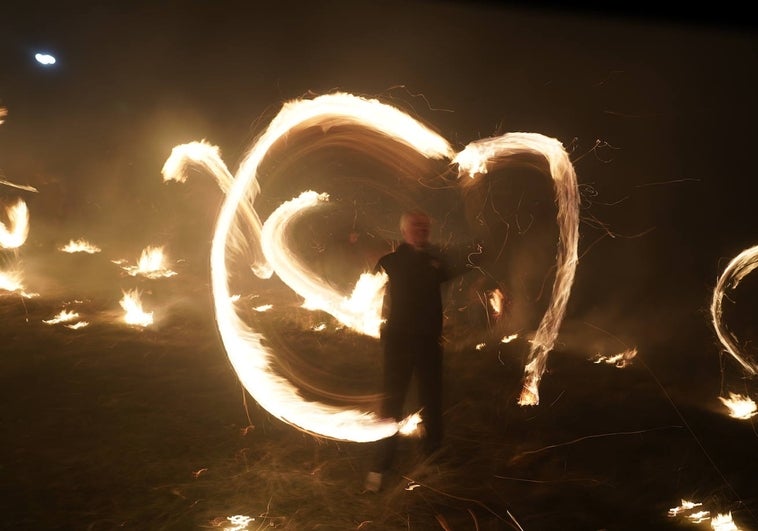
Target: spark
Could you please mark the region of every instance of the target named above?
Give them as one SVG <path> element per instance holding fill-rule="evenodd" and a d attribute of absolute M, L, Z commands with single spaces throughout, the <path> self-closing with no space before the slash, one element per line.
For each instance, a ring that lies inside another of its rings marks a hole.
<path fill-rule="evenodd" d="M 131 276 L 135 276 L 139 275 L 151 279 L 166 277 L 171 277 L 177 274 L 177 273 L 167 268 L 165 264 L 166 259 L 163 246 L 147 246 L 142 252 L 137 264 L 133 266 L 127 265 L 121 267 Z"/>
<path fill-rule="evenodd" d="M 757 414 L 758 414 L 756 403 L 750 397 L 730 392 L 728 397 L 730 398 L 718 397 L 721 402 L 729 409 L 729 416 L 733 418 L 744 420 L 751 418 Z"/>
<path fill-rule="evenodd" d="M 735 337 L 722 322 L 722 301 L 727 288 L 736 289 L 741 280 L 758 266 L 758 245 L 744 250 L 731 260 L 719 278 L 714 290 L 710 309 L 714 329 L 720 341 L 727 351 L 743 368 L 746 372 L 753 376 L 758 372 L 758 365 L 742 356 Z"/>
<path fill-rule="evenodd" d="M 59 250 L 63 252 L 70 253 L 79 253 L 81 252 L 91 254 L 98 253 L 102 251 L 98 246 L 94 245 L 83 239 L 73 240 L 72 238 L 66 245 L 62 246 Z"/>
<path fill-rule="evenodd" d="M 534 133 L 511 133 L 498 137 L 485 139 L 470 143 L 452 160 L 459 165 L 459 173 L 474 177 L 480 174 L 486 174 L 490 168 L 501 159 L 518 154 L 531 154 L 543 157 L 553 180 L 558 213 L 559 237 L 556 259 L 556 271 L 550 303 L 540 323 L 532 341 L 524 373 L 523 387 L 518 401 L 519 405 L 537 405 L 539 401 L 539 384 L 546 367 L 548 353 L 552 350 L 565 313 L 578 261 L 579 217 L 580 195 L 573 166 L 564 147 L 558 140 Z"/>
<path fill-rule="evenodd" d="M 476 350 L 482 350 L 486 347 L 486 343 L 478 343 L 475 347 Z"/>
<path fill-rule="evenodd" d="M 0 222 L 0 247 L 7 249 L 14 249 L 23 245 L 28 235 L 29 229 L 29 214 L 27 205 L 21 198 L 16 203 L 6 207 L 6 214 L 10 225 Z"/>
<path fill-rule="evenodd" d="M 153 313 L 143 311 L 141 300 L 141 293 L 136 290 L 123 291 L 123 296 L 120 302 L 121 307 L 125 310 L 124 321 L 128 324 L 142 327 L 146 327 L 153 324 Z"/>

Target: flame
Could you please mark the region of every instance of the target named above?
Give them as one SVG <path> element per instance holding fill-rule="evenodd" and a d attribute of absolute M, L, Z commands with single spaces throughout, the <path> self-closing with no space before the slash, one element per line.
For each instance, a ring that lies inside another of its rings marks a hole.
<path fill-rule="evenodd" d="M 730 512 L 726 514 L 717 514 L 717 516 L 712 519 L 711 523 L 712 529 L 719 531 L 739 531 L 739 529 L 733 521 L 732 516 Z"/>
<path fill-rule="evenodd" d="M 287 103 L 248 152 L 228 190 L 217 221 L 211 248 L 211 273 L 217 326 L 229 358 L 244 386 L 262 407 L 278 418 L 305 431 L 336 439 L 366 442 L 388 437 L 398 432 L 398 423 L 393 419 L 385 419 L 365 411 L 345 409 L 303 400 L 294 386 L 274 373 L 268 361 L 272 354 L 263 343 L 263 337 L 250 328 L 235 312 L 229 298 L 227 251 L 239 251 L 239 240 L 235 235 L 240 232 L 238 210 L 240 204 L 253 203 L 258 191 L 257 168 L 273 144 L 294 130 L 322 122 L 358 124 L 383 134 L 414 149 L 427 158 L 444 158 L 453 155 L 452 149 L 444 139 L 403 112 L 380 102 L 340 93 Z M 252 229 L 252 244 L 268 262 L 269 257 L 264 254 L 262 230 L 246 216 L 241 217 Z M 264 264 L 258 263 L 254 271 L 259 271 Z"/>
<path fill-rule="evenodd" d="M 23 281 L 23 275 L 21 271 L 17 270 L 12 270 L 8 271 L 0 271 L 0 291 L 4 291 L 12 293 L 17 293 L 25 298 L 32 298 L 38 294 L 33 293 L 29 293 L 24 290 Z"/>
<path fill-rule="evenodd" d="M 58 250 L 68 253 L 77 253 L 81 252 L 91 254 L 97 253 L 101 251 L 101 249 L 95 245 L 92 244 L 83 239 L 74 240 L 72 239 L 65 245 Z"/>
<path fill-rule="evenodd" d="M 261 312 L 265 312 L 273 308 L 273 304 L 264 304 L 266 305 L 261 305 L 253 308 L 254 311 Z"/>
<path fill-rule="evenodd" d="M 74 330 L 88 326 L 90 324 L 86 321 L 79 321 L 79 322 L 71 324 L 63 325 L 67 328 Z"/>
<path fill-rule="evenodd" d="M 166 277 L 171 277 L 178 274 L 165 266 L 166 259 L 163 246 L 147 246 L 142 252 L 137 264 L 134 266 L 127 265 L 122 267 L 129 275 L 134 276 L 140 275 L 152 279 Z"/>
<path fill-rule="evenodd" d="M 489 290 L 487 299 L 493 311 L 494 318 L 500 317 L 503 311 L 504 301 L 504 296 L 502 292 L 499 288 L 494 289 L 490 291 Z"/>
<path fill-rule="evenodd" d="M 730 392 L 728 397 L 730 398 L 718 397 L 721 402 L 729 409 L 729 417 L 745 420 L 751 418 L 757 414 L 758 414 L 758 410 L 755 402 L 750 397 Z"/>
<path fill-rule="evenodd" d="M 153 324 L 153 312 L 147 313 L 143 311 L 141 300 L 141 294 L 137 289 L 123 292 L 123 296 L 120 302 L 121 307 L 125 310 L 124 320 L 127 324 L 145 327 Z"/>
<path fill-rule="evenodd" d="M 501 343 L 508 343 L 518 338 L 518 334 L 512 334 L 510 335 L 505 336 L 501 339 Z"/>
<path fill-rule="evenodd" d="M 10 225 L 0 222 L 0 247 L 7 249 L 14 249 L 23 245 L 28 235 L 29 229 L 29 214 L 27 205 L 21 198 L 16 203 L 6 207 L 6 214 Z"/>
<path fill-rule="evenodd" d="M 559 233 L 556 261 L 556 272 L 550 303 L 539 325 L 531 345 L 524 372 L 523 388 L 518 403 L 522 405 L 537 405 L 539 401 L 538 385 L 546 368 L 547 356 L 552 349 L 565 313 L 578 261 L 579 217 L 580 198 L 574 169 L 564 148 L 558 140 L 534 133 L 510 133 L 500 137 L 490 138 L 470 143 L 452 161 L 458 164 L 460 174 L 466 173 L 471 177 L 487 173 L 491 165 L 503 158 L 518 154 L 531 154 L 543 157 L 547 163 L 553 180 L 558 209 L 557 218 Z"/>
<path fill-rule="evenodd" d="M 632 359 L 637 356 L 638 350 L 633 348 L 634 349 L 629 349 L 612 356 L 604 356 L 599 354 L 594 358 L 593 363 L 598 364 L 603 363 L 615 365 L 618 368 L 623 368 L 630 364 Z"/>
<path fill-rule="evenodd" d="M 742 356 L 735 337 L 722 322 L 722 302 L 724 294 L 727 288 L 735 289 L 743 278 L 758 266 L 758 245 L 744 250 L 731 260 L 720 277 L 714 290 L 710 309 L 714 328 L 720 341 L 727 351 L 743 368 L 746 372 L 753 376 L 758 372 L 758 365 Z"/>
<path fill-rule="evenodd" d="M 3 107 L 0 107 L 0 125 L 4 123 L 4 119 L 7 115 L 8 113 L 7 108 Z"/>
<path fill-rule="evenodd" d="M 77 312 L 66 310 L 64 309 L 52 318 L 48 320 L 43 320 L 43 323 L 50 325 L 68 322 L 72 321 L 79 318 L 79 314 Z"/>
<path fill-rule="evenodd" d="M 674 508 L 669 509 L 668 514 L 669 517 L 673 517 L 678 515 L 683 512 L 688 511 L 696 507 L 702 506 L 702 503 L 698 502 L 693 502 L 686 500 L 682 500 L 681 505 Z"/>

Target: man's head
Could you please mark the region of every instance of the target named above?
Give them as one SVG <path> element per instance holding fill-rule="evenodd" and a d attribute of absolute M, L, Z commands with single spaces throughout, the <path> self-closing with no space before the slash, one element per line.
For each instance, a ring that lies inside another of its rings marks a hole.
<path fill-rule="evenodd" d="M 400 220 L 400 228 L 402 236 L 405 242 L 416 248 L 423 248 L 429 244 L 431 219 L 427 213 L 419 209 L 414 209 L 403 213 Z"/>

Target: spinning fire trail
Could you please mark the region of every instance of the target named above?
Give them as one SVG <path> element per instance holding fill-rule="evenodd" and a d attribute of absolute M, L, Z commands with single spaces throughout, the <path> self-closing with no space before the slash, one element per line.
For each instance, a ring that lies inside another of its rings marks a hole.
<path fill-rule="evenodd" d="M 391 436 L 413 420 L 409 417 L 400 423 L 364 411 L 343 409 L 315 402 L 304 401 L 296 388 L 273 372 L 269 361 L 275 355 L 264 344 L 264 338 L 243 321 L 234 308 L 235 300 L 230 291 L 228 261 L 232 256 L 251 257 L 251 270 L 260 278 L 267 279 L 275 271 L 281 280 L 306 301 L 307 308 L 323 309 L 345 325 L 376 338 L 385 279 L 364 273 L 351 296 L 347 297 L 299 264 L 288 250 L 284 231 L 287 224 L 308 209 L 328 200 L 327 195 L 309 191 L 280 206 L 263 225 L 253 206 L 262 189 L 258 179 L 258 168 L 274 144 L 294 133 L 318 126 L 326 135 L 332 126 L 351 125 L 379 134 L 389 144 L 406 146 L 425 159 L 449 160 L 459 166 L 459 177 L 465 174 L 473 179 L 506 162 L 510 156 L 527 154 L 541 159 L 554 182 L 560 232 L 557 257 L 557 271 L 550 304 L 537 330 L 525 370 L 524 389 L 519 400 L 520 405 L 539 404 L 538 386 L 563 318 L 577 264 L 579 198 L 574 170 L 563 147 L 557 140 L 533 133 L 513 133 L 472 143 L 457 155 L 446 140 L 402 111 L 377 101 L 340 92 L 307 100 L 296 100 L 286 103 L 245 156 L 236 175 L 232 176 L 220 158 L 218 149 L 204 142 L 196 142 L 175 147 L 163 168 L 164 180 L 184 181 L 188 164 L 200 165 L 212 174 L 226 195 L 217 220 L 211 247 L 211 278 L 217 326 L 228 356 L 243 385 L 258 403 L 276 417 L 304 431 L 335 439 L 367 442 Z"/>
<path fill-rule="evenodd" d="M 711 308 L 712 321 L 716 334 L 727 351 L 743 368 L 750 376 L 754 376 L 758 371 L 758 367 L 750 361 L 743 358 L 734 336 L 724 325 L 722 317 L 722 303 L 726 288 L 736 289 L 740 281 L 758 266 L 758 245 L 744 250 L 734 258 L 729 263 L 718 280 L 712 299 Z"/>

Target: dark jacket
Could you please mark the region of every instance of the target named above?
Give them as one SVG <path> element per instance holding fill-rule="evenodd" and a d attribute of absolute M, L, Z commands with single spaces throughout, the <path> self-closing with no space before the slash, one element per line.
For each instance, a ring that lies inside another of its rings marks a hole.
<path fill-rule="evenodd" d="M 386 319 L 382 334 L 397 334 L 437 338 L 441 337 L 443 321 L 441 285 L 452 276 L 445 256 L 437 246 L 430 246 L 422 250 L 417 250 L 407 243 L 401 243 L 394 252 L 384 255 L 379 261 L 376 267 L 377 272 L 383 270 L 389 277 L 387 289 L 385 293 L 384 315 Z"/>

